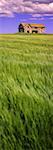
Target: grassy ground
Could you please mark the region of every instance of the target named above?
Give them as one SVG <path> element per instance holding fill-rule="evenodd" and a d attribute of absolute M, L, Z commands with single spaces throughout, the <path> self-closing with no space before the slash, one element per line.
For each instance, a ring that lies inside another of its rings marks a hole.
<path fill-rule="evenodd" d="M 0 35 L 0 150 L 53 150 L 53 35 Z"/>

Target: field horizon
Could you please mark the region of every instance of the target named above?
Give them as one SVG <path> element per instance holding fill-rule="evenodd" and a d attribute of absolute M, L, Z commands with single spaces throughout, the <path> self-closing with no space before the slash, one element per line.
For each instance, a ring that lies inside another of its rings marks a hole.
<path fill-rule="evenodd" d="M 0 34 L 0 150 L 49 150 L 53 150 L 53 34 L 42 34 L 20 34 L 14 33 L 16 34 Z"/>
<path fill-rule="evenodd" d="M 0 33 L 0 37 L 2 35 L 35 35 L 33 36 L 42 35 L 53 35 L 53 33 L 36 33 L 38 34 L 34 33 L 36 34 L 32 33 L 22 33 L 16 32 L 14 33 Z"/>

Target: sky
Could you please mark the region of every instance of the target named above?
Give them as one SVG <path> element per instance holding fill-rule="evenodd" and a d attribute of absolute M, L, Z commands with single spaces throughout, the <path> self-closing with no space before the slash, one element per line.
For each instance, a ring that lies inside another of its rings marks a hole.
<path fill-rule="evenodd" d="M 45 32 L 48 33 L 53 33 L 53 0 L 0 0 L 0 33 L 14 33 L 18 32 L 18 25 L 23 22 L 28 23 L 43 23 L 45 26 L 46 27 Z"/>

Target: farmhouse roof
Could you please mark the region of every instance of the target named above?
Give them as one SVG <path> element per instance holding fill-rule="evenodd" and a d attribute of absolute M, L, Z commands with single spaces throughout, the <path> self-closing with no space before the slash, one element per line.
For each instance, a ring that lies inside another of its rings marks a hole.
<path fill-rule="evenodd" d="M 46 27 L 42 24 L 31 24 L 32 27 Z"/>
<path fill-rule="evenodd" d="M 41 27 L 45 28 L 45 25 L 43 24 L 31 24 L 25 23 L 21 23 L 24 27 L 27 26 L 28 28 L 28 26 L 32 28 L 33 27 L 37 27 L 41 28 Z"/>

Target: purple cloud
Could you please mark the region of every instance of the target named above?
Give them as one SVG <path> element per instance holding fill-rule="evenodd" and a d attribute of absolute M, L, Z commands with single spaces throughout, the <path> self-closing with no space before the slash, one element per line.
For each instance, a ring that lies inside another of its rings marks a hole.
<path fill-rule="evenodd" d="M 47 0 L 47 3 L 46 0 L 35 0 L 37 1 L 33 0 L 14 0 L 16 1 L 10 0 L 11 1 L 7 0 L 0 0 L 0 16 L 14 16 L 14 13 L 31 13 L 32 15 L 32 17 L 38 17 L 39 16 L 40 18 L 40 15 L 43 19 L 43 16 L 47 15 L 46 16 L 48 15 L 49 17 L 52 16 L 53 16 L 53 0 Z"/>
<path fill-rule="evenodd" d="M 25 2 L 26 1 L 30 1 L 34 3 L 52 3 L 53 1 L 53 0 L 22 0 Z"/>

